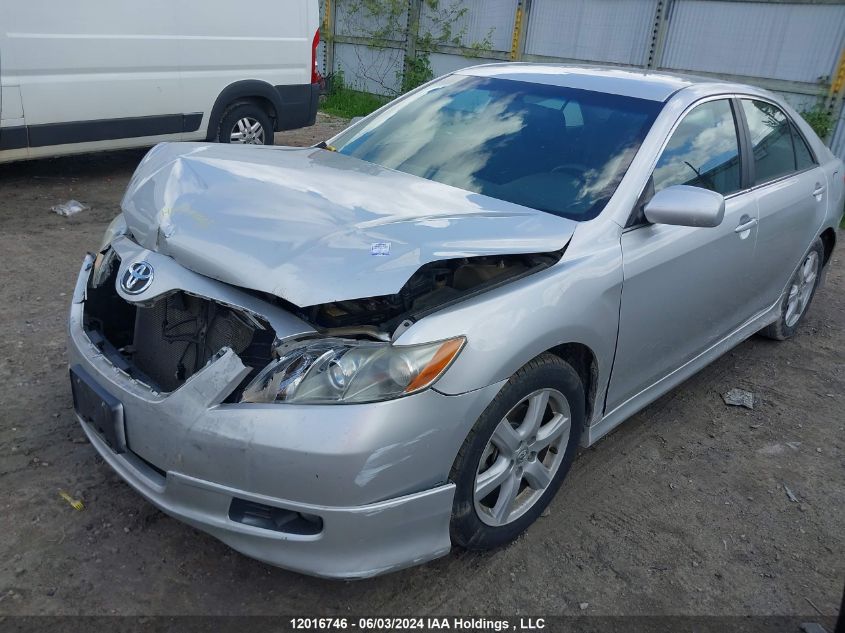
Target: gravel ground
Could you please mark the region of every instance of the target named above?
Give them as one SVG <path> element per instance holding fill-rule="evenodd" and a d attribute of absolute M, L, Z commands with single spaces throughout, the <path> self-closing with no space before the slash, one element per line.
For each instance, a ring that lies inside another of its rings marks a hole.
<path fill-rule="evenodd" d="M 65 326 L 70 293 L 84 252 L 96 249 L 106 223 L 116 214 L 122 192 L 143 151 L 129 151 L 0 166 L 0 413 L 0 614 L 398 614 L 402 613 L 557 614 L 836 614 L 845 578 L 845 361 L 843 247 L 834 256 L 827 279 L 796 339 L 781 344 L 753 337 L 580 455 L 547 516 L 509 547 L 482 555 L 457 552 L 424 566 L 368 581 L 334 582 L 300 576 L 247 559 L 208 536 L 159 513 L 114 475 L 89 445 L 74 419 L 66 369 Z M 279 135 L 279 143 L 302 144 L 322 140 L 343 127 L 343 120 L 321 116 L 316 127 Z M 759 397 L 755 410 L 725 406 L 720 395 L 734 387 L 748 389 Z M 71 197 L 92 206 L 71 219 L 57 216 L 49 208 Z M 78 512 L 58 495 L 65 490 L 86 505 Z"/>

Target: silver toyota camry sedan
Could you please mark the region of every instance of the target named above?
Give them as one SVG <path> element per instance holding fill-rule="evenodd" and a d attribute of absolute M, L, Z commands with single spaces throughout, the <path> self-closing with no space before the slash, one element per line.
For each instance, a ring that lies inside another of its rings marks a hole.
<path fill-rule="evenodd" d="M 822 279 L 843 210 L 843 167 L 796 112 L 778 97 L 750 86 L 650 73 L 553 65 L 499 64 L 470 68 L 442 77 L 394 101 L 319 146 L 298 149 L 175 143 L 156 146 L 141 162 L 98 251 L 85 258 L 73 295 L 69 324 L 70 377 L 78 419 L 101 457 L 149 502 L 252 557 L 303 573 L 344 578 L 376 575 L 444 555 L 454 546 L 484 550 L 511 541 L 535 521 L 559 489 L 580 445 L 588 447 L 631 415 L 755 332 L 780 340 L 795 335 Z"/>

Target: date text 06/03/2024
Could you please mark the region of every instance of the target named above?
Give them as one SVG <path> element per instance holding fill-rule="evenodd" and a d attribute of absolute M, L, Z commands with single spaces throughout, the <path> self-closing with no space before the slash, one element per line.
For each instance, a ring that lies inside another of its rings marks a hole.
<path fill-rule="evenodd" d="M 477 617 L 364 617 L 355 619 L 343 617 L 331 618 L 320 618 L 297 617 L 289 620 L 293 630 L 346 630 L 350 629 L 369 630 L 425 630 L 494 631 L 498 632 L 512 630 L 528 631 L 544 629 L 546 624 L 544 618 L 532 618 L 522 617 L 515 621 Z"/>

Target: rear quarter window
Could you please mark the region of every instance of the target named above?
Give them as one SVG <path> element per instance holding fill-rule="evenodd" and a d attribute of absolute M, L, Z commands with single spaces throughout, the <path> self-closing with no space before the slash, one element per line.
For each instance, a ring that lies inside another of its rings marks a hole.
<path fill-rule="evenodd" d="M 813 167 L 816 163 L 807 143 L 803 136 L 794 124 L 790 123 L 794 145 L 795 152 L 796 168 L 799 171 Z"/>

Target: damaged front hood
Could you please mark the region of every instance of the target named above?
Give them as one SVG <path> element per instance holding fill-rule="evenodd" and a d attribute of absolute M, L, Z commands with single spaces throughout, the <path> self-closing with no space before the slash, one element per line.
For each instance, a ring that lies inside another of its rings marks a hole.
<path fill-rule="evenodd" d="M 234 285 L 270 293 L 301 307 L 336 301 L 396 293 L 421 265 L 437 260 L 490 255 L 553 252 L 566 245 L 577 223 L 563 218 L 388 169 L 327 150 L 249 147 L 213 144 L 180 143 L 159 145 L 145 157 L 132 179 L 121 205 L 133 238 L 144 247 L 169 256 L 190 270 Z"/>

